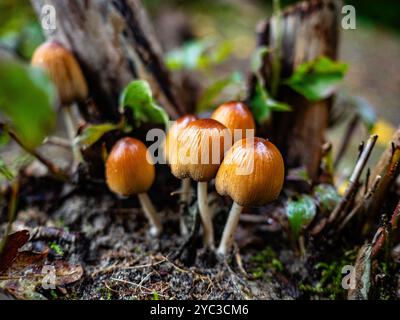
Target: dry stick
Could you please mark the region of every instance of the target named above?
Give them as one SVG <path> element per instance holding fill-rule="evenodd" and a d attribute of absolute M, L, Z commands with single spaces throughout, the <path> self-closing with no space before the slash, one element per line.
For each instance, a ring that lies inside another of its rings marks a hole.
<path fill-rule="evenodd" d="M 355 193 L 358 182 L 364 168 L 378 137 L 377 135 L 372 135 L 368 140 L 365 146 L 362 151 L 351 176 L 349 180 L 349 185 L 346 190 L 344 195 L 339 203 L 332 212 L 328 220 L 331 224 L 342 211 L 348 203 Z"/>
<path fill-rule="evenodd" d="M 372 196 L 376 191 L 378 187 L 381 180 L 381 176 L 377 176 L 371 187 L 370 187 L 368 191 L 364 196 L 362 200 L 363 201 L 359 201 L 349 214 L 346 217 L 340 225 L 337 231 L 341 231 L 355 215 L 359 213 L 362 207 Z"/>
<path fill-rule="evenodd" d="M 337 168 L 338 165 L 345 153 L 348 147 L 351 140 L 351 136 L 352 136 L 356 128 L 359 121 L 359 116 L 355 115 L 349 123 L 344 136 L 338 152 L 336 157 L 334 161 L 334 168 Z"/>
<path fill-rule="evenodd" d="M 10 130 L 7 129 L 7 132 L 12 139 L 23 149 L 28 153 L 34 157 L 40 162 L 47 167 L 50 172 L 56 177 L 62 180 L 68 180 L 68 175 L 62 170 L 52 162 L 44 157 L 39 153 L 35 150 L 33 150 L 26 146 L 18 137 L 15 133 Z M 0 124 L 0 129 L 2 130 L 6 129 L 4 124 Z"/>

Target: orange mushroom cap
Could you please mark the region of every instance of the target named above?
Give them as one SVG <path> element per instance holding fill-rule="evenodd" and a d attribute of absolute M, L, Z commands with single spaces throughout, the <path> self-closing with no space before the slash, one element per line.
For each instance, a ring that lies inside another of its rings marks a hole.
<path fill-rule="evenodd" d="M 177 155 L 170 164 L 172 173 L 178 178 L 182 179 L 190 177 L 196 181 L 201 182 L 209 181 L 214 178 L 224 156 L 225 148 L 225 141 L 228 133 L 226 127 L 216 120 L 210 119 L 200 119 L 191 122 L 186 126 L 178 137 L 177 150 Z"/>
<path fill-rule="evenodd" d="M 227 153 L 220 167 L 216 177 L 216 190 L 221 195 L 228 195 L 239 205 L 244 206 L 261 205 L 272 201 L 278 197 L 284 182 L 284 163 L 281 154 L 274 144 L 264 139 L 255 137 L 244 139 L 237 141 Z"/>
<path fill-rule="evenodd" d="M 70 51 L 69 51 L 61 45 L 54 41 L 50 41 L 43 44 L 36 49 L 31 60 L 31 64 L 45 69 L 56 87 L 58 91 L 59 97 L 62 105 L 68 105 L 76 101 L 81 101 L 87 98 L 88 94 L 88 89 L 87 84 L 80 67 L 77 61 Z"/>
<path fill-rule="evenodd" d="M 177 142 L 178 136 L 188 124 L 198 119 L 195 115 L 188 114 L 177 119 L 169 129 L 166 137 L 165 144 L 165 155 L 167 162 L 174 162 L 174 159 L 177 155 L 176 150 L 177 152 Z"/>
<path fill-rule="evenodd" d="M 250 129 L 255 130 L 256 127 L 253 115 L 249 108 L 242 102 L 238 101 L 232 101 L 223 104 L 216 109 L 212 114 L 211 118 L 216 120 L 223 124 L 230 130 L 233 138 L 235 138 L 235 129 L 239 129 L 242 130 L 241 136 L 233 141 L 242 139 L 247 137 L 246 133 L 246 129 Z"/>
<path fill-rule="evenodd" d="M 155 170 L 154 165 L 147 160 L 148 151 L 145 145 L 140 141 L 134 138 L 126 137 L 119 140 L 113 147 L 106 162 L 106 178 L 108 187 L 114 192 L 121 195 L 130 195 L 148 192 L 155 179 Z"/>

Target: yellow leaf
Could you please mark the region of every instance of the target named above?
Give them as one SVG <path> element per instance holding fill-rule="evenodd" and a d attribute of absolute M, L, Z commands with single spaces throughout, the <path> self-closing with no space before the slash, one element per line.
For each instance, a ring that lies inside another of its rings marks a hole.
<path fill-rule="evenodd" d="M 391 124 L 383 119 L 379 119 L 375 124 L 372 130 L 372 134 L 377 134 L 378 136 L 377 144 L 386 147 L 391 141 L 393 135 L 395 131 L 395 127 Z"/>

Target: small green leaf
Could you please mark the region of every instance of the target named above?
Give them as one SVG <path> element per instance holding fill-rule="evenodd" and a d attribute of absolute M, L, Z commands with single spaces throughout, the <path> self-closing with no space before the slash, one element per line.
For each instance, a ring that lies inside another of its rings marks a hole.
<path fill-rule="evenodd" d="M 55 89 L 49 78 L 43 71 L 24 64 L 14 59 L 0 59 L 0 111 L 4 113 L 11 121 L 10 125 L 19 137 L 28 148 L 33 148 L 37 147 L 55 126 L 55 113 L 53 106 L 56 100 L 56 96 Z"/>
<path fill-rule="evenodd" d="M 220 64 L 226 60 L 231 54 L 233 50 L 232 42 L 225 41 L 217 44 L 213 39 L 203 39 L 201 40 L 196 40 L 187 42 L 180 48 L 178 48 L 167 53 L 165 61 L 168 68 L 173 71 L 185 69 L 188 70 L 199 70 L 207 68 L 211 66 Z"/>
<path fill-rule="evenodd" d="M 133 116 L 137 126 L 138 126 L 142 123 L 153 123 L 158 124 L 162 123 L 167 127 L 169 123 L 169 119 L 168 115 L 164 109 L 157 105 L 154 101 L 152 94 L 151 89 L 147 81 L 140 80 L 134 80 L 127 85 L 123 91 L 120 97 L 120 109 L 129 108 L 132 110 Z"/>
<path fill-rule="evenodd" d="M 314 192 L 316 198 L 319 206 L 322 211 L 328 213 L 332 211 L 340 201 L 340 197 L 337 191 L 332 185 L 326 184 L 320 184 L 315 187 Z"/>
<path fill-rule="evenodd" d="M 344 77 L 349 66 L 346 64 L 334 61 L 326 57 L 321 57 L 313 61 L 304 63 L 298 66 L 290 78 L 283 82 L 284 83 L 311 101 L 316 101 L 324 99 L 333 94 L 338 84 Z"/>
<path fill-rule="evenodd" d="M 84 129 L 80 135 L 75 138 L 74 143 L 74 144 L 78 144 L 84 149 L 89 147 L 95 143 L 105 134 L 111 131 L 116 130 L 121 128 L 121 124 L 117 124 L 105 123 L 106 124 L 90 125 L 85 128 Z"/>
<path fill-rule="evenodd" d="M 258 73 L 260 70 L 262 66 L 264 58 L 267 53 L 269 53 L 270 49 L 269 48 L 265 46 L 261 46 L 256 49 L 251 58 L 250 64 L 252 72 L 254 73 Z"/>
<path fill-rule="evenodd" d="M 289 220 L 289 222 L 294 238 L 297 239 L 300 235 L 303 229 L 307 227 L 311 223 L 315 216 L 317 211 L 316 206 L 312 197 L 308 195 L 302 195 L 296 200 L 289 199 L 286 205 L 286 214 Z"/>
<path fill-rule="evenodd" d="M 262 124 L 269 119 L 273 111 L 282 112 L 292 111 L 291 110 L 290 106 L 285 103 L 277 101 L 270 97 L 270 96 L 266 90 L 258 80 L 255 87 L 255 92 L 250 102 L 250 106 L 254 116 L 258 124 Z"/>
<path fill-rule="evenodd" d="M 228 86 L 236 84 L 240 84 L 242 80 L 242 75 L 238 72 L 234 72 L 227 77 L 218 80 L 213 83 L 205 89 L 202 95 L 199 100 L 196 110 L 198 112 L 202 112 L 211 108 L 215 100 Z"/>
<path fill-rule="evenodd" d="M 9 168 L 5 163 L 3 159 L 0 158 L 0 175 L 4 176 L 8 181 L 12 181 L 14 179 L 14 175 Z"/>

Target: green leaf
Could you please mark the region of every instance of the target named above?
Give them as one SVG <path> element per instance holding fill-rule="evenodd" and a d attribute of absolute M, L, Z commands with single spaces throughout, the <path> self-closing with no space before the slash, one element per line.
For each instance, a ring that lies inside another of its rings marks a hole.
<path fill-rule="evenodd" d="M 53 106 L 56 100 L 56 95 L 54 86 L 48 77 L 42 70 L 31 67 L 13 59 L 0 59 L 0 112 L 3 112 L 11 121 L 11 125 L 19 137 L 28 148 L 34 148 L 41 144 L 43 140 L 52 130 L 55 126 L 55 113 Z"/>
<path fill-rule="evenodd" d="M 218 80 L 213 83 L 205 89 L 202 95 L 199 100 L 196 110 L 198 112 L 202 112 L 211 108 L 215 100 L 228 86 L 236 84 L 240 84 L 242 80 L 242 75 L 238 72 L 234 72 L 227 77 Z"/>
<path fill-rule="evenodd" d="M 256 49 L 251 58 L 250 64 L 252 72 L 254 73 L 258 73 L 262 66 L 265 55 L 270 52 L 270 49 L 269 48 L 265 46 L 261 46 Z"/>
<path fill-rule="evenodd" d="M 120 109 L 129 108 L 132 110 L 133 116 L 137 126 L 141 123 L 153 123 L 157 124 L 162 123 L 167 127 L 169 123 L 169 119 L 168 115 L 164 109 L 155 103 L 152 94 L 151 89 L 147 81 L 141 80 L 134 80 L 127 85 L 123 91 L 120 97 Z"/>
<path fill-rule="evenodd" d="M 285 103 L 274 100 L 268 93 L 265 88 L 261 84 L 258 80 L 255 87 L 255 92 L 250 102 L 250 106 L 254 116 L 258 124 L 262 124 L 269 119 L 273 111 L 282 112 L 292 111 L 291 110 L 290 106 Z"/>
<path fill-rule="evenodd" d="M 187 42 L 180 48 L 171 51 L 166 54 L 165 62 L 168 68 L 173 71 L 185 69 L 188 70 L 199 70 L 207 68 L 211 66 L 220 64 L 226 60 L 231 54 L 233 50 L 232 42 L 225 41 L 217 44 L 213 39 L 203 39 L 201 40 L 196 40 Z"/>
<path fill-rule="evenodd" d="M 14 175 L 7 165 L 5 164 L 4 160 L 0 158 L 0 175 L 4 176 L 8 181 L 12 181 L 14 179 Z"/>
<path fill-rule="evenodd" d="M 314 192 L 316 198 L 319 206 L 322 211 L 328 213 L 332 211 L 340 201 L 340 197 L 337 191 L 332 185 L 326 184 L 320 184 L 315 187 Z"/>
<path fill-rule="evenodd" d="M 84 129 L 80 135 L 75 138 L 74 143 L 74 144 L 78 144 L 84 149 L 89 147 L 95 143 L 105 134 L 111 131 L 116 130 L 121 128 L 121 124 L 117 124 L 105 123 L 106 124 L 90 125 L 85 128 Z"/>
<path fill-rule="evenodd" d="M 322 57 L 310 62 L 304 63 L 298 66 L 290 78 L 283 82 L 284 83 L 311 101 L 316 101 L 324 99 L 333 94 L 338 84 L 344 77 L 348 68 L 347 64 L 334 61 L 326 57 Z"/>
<path fill-rule="evenodd" d="M 316 206 L 312 197 L 308 195 L 302 195 L 296 200 L 289 199 L 286 205 L 286 214 L 288 218 L 292 233 L 295 239 L 299 237 L 303 229 L 307 227 L 315 217 L 317 211 Z"/>

